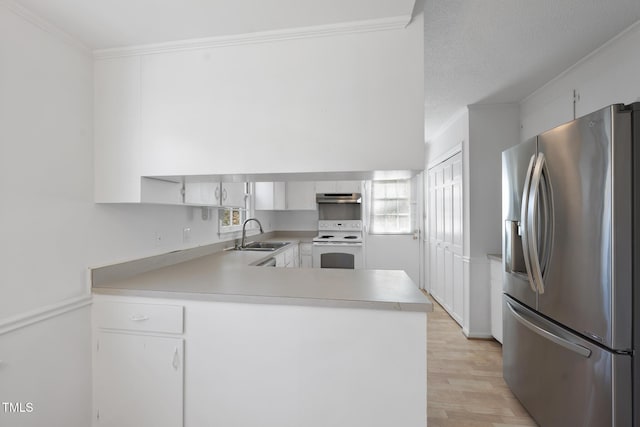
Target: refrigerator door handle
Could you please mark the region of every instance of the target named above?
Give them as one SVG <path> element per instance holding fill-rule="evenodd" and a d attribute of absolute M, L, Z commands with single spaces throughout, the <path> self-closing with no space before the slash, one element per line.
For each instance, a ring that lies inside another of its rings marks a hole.
<path fill-rule="evenodd" d="M 527 217 L 529 202 L 529 196 L 531 184 L 531 177 L 536 159 L 536 155 L 535 154 L 531 156 L 525 179 L 522 198 L 521 217 L 521 236 L 522 240 L 523 256 L 530 286 L 534 293 L 537 291 L 531 271 L 531 264 L 529 250 L 528 225 L 528 217 Z"/>
<path fill-rule="evenodd" d="M 517 311 L 509 301 L 507 301 L 507 306 L 516 320 L 533 332 L 548 340 L 549 340 L 585 358 L 589 358 L 591 354 L 591 350 L 580 345 L 569 341 L 554 334 L 534 324 L 525 318 L 519 313 Z"/>
<path fill-rule="evenodd" d="M 536 219 L 536 214 L 538 211 L 540 187 L 543 169 L 545 162 L 544 154 L 539 153 L 534 170 L 528 199 L 527 226 L 527 241 L 529 245 L 528 252 L 529 250 L 531 268 L 534 282 L 536 284 L 539 295 L 544 293 L 544 286 L 540 261 L 538 250 L 538 229 Z M 545 216 L 545 226 L 548 221 L 546 218 L 546 209 L 542 211 Z"/>

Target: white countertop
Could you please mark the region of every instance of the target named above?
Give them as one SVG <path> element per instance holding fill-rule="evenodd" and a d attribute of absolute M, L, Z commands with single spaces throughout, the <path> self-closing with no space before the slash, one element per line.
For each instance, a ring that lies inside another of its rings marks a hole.
<path fill-rule="evenodd" d="M 188 299 L 275 304 L 285 304 L 418 311 L 433 311 L 431 303 L 404 271 L 392 270 L 364 270 L 256 267 L 250 265 L 287 249 L 286 247 L 274 252 L 246 251 L 233 251 L 219 252 L 122 278 L 94 285 L 93 292 L 103 294 Z M 273 238 L 274 241 L 293 241 L 285 238 Z"/>

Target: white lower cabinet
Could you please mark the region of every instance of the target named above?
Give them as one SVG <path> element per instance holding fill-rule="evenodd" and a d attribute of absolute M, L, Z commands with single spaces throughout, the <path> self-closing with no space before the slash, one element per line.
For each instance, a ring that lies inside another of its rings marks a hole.
<path fill-rule="evenodd" d="M 98 426 L 129 427 L 146 426 L 169 427 L 182 426 L 183 414 L 183 339 L 114 332 L 99 332 L 96 353 L 95 378 L 96 419 Z"/>
<path fill-rule="evenodd" d="M 186 300 L 124 296 L 94 295 L 93 327 L 94 353 L 94 427 L 159 427 L 246 426 L 274 427 L 293 426 L 315 427 L 388 426 L 418 427 L 426 424 L 426 318 L 426 313 L 418 312 L 337 307 L 323 307 L 235 302 Z"/>
<path fill-rule="evenodd" d="M 276 262 L 276 267 L 295 268 L 299 267 L 299 253 L 298 244 L 290 244 L 285 251 L 280 253 L 275 256 Z"/>
<path fill-rule="evenodd" d="M 300 267 L 305 268 L 312 268 L 312 243 L 299 243 L 300 263 Z"/>
<path fill-rule="evenodd" d="M 491 296 L 490 305 L 491 303 L 491 332 L 494 338 L 502 344 L 503 338 L 502 311 L 502 262 L 492 258 L 490 261 L 490 274 Z"/>
<path fill-rule="evenodd" d="M 97 301 L 94 305 L 94 426 L 107 427 L 136 427 L 140 426 L 169 427 L 183 426 L 184 342 L 182 335 L 183 306 Z"/>

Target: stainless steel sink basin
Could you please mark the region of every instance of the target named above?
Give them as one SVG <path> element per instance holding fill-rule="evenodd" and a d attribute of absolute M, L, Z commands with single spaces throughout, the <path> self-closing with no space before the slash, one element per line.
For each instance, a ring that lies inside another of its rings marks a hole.
<path fill-rule="evenodd" d="M 274 251 L 281 248 L 290 242 L 253 242 L 245 245 L 244 247 L 238 248 L 238 250 L 259 251 Z"/>

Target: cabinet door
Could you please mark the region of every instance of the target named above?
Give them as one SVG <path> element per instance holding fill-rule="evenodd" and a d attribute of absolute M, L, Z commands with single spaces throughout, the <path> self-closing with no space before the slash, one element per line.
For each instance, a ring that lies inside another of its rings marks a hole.
<path fill-rule="evenodd" d="M 97 425 L 111 427 L 137 427 L 141 426 L 172 427 L 183 426 L 183 339 L 120 333 L 100 332 L 96 344 L 95 363 L 95 396 Z"/>
<path fill-rule="evenodd" d="M 232 183 L 224 182 L 221 185 L 221 205 L 227 207 L 236 207 L 245 208 L 245 199 L 246 195 L 245 190 L 245 182 L 236 183 Z"/>
<path fill-rule="evenodd" d="M 491 309 L 491 330 L 492 334 L 496 340 L 502 343 L 503 330 L 502 319 L 502 267 L 501 262 L 494 260 L 490 260 L 490 273 L 491 295 L 491 299 L 490 303 Z"/>
<path fill-rule="evenodd" d="M 317 194 L 318 193 L 336 193 L 337 191 L 337 185 L 336 181 L 317 181 L 315 184 Z"/>
<path fill-rule="evenodd" d="M 336 181 L 336 193 L 361 193 L 361 181 Z"/>
<path fill-rule="evenodd" d="M 274 210 L 274 182 L 257 182 L 254 184 L 255 208 L 257 210 Z"/>
<path fill-rule="evenodd" d="M 166 180 L 148 177 L 141 177 L 141 197 L 140 201 L 143 203 L 164 204 L 183 204 L 182 183 Z"/>
<path fill-rule="evenodd" d="M 286 210 L 317 210 L 316 195 L 315 182 L 301 181 L 292 181 L 286 183 Z"/>
<path fill-rule="evenodd" d="M 305 268 L 312 268 L 312 256 L 310 255 L 301 255 L 300 258 L 300 267 Z"/>
<path fill-rule="evenodd" d="M 298 245 L 294 245 L 292 249 L 292 267 L 296 268 L 300 267 L 300 256 L 299 247 Z"/>
<path fill-rule="evenodd" d="M 95 202 L 140 202 L 140 179 L 140 163 L 143 158 L 140 145 L 141 135 L 141 89 L 140 85 L 141 61 L 139 55 L 98 60 L 93 62 L 94 72 L 93 76 L 94 88 L 94 135 L 93 139 L 95 182 Z"/>
<path fill-rule="evenodd" d="M 256 182 L 254 186 L 255 192 L 255 210 L 284 210 L 286 206 L 285 182 Z"/>
<path fill-rule="evenodd" d="M 220 202 L 220 183 L 217 181 L 204 182 L 200 181 L 193 181 L 188 178 L 185 178 L 185 185 L 184 190 L 185 204 L 201 206 L 219 206 Z"/>
<path fill-rule="evenodd" d="M 276 262 L 276 267 L 286 267 L 285 253 L 280 253 L 275 256 Z"/>
<path fill-rule="evenodd" d="M 274 202 L 273 209 L 276 210 L 286 210 L 286 186 L 284 182 L 274 182 L 273 185 L 274 196 L 273 197 Z"/>

